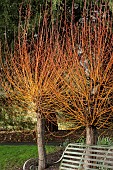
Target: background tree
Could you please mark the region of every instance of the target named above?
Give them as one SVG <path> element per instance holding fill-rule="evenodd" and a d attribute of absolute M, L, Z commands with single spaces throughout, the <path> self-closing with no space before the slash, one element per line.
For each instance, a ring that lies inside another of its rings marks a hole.
<path fill-rule="evenodd" d="M 31 25 L 35 23 L 36 24 L 38 24 L 39 14 L 40 16 L 40 11 L 43 5 L 43 0 L 25 0 L 17 0 L 19 1 L 13 0 L 14 1 L 10 0 L 11 1 L 5 0 L 6 1 L 2 0 L 0 2 L 0 34 L 0 38 L 2 41 L 2 45 L 6 36 L 7 36 L 9 45 L 13 45 L 13 41 L 15 36 L 17 37 L 18 28 L 19 18 L 19 11 L 20 7 L 22 7 L 22 11 L 21 16 L 22 14 L 22 20 L 24 21 L 26 13 L 26 9 L 28 2 L 31 6 L 31 18 L 30 23 Z M 35 22 L 36 20 L 37 22 Z"/>
<path fill-rule="evenodd" d="M 51 87 L 52 91 L 55 96 L 54 102 L 59 107 L 58 111 L 58 115 L 63 122 L 70 122 L 74 125 L 70 128 L 75 130 L 85 126 L 86 130 L 86 144 L 96 144 L 97 140 L 97 129 L 106 128 L 112 129 L 113 113 L 113 32 L 112 27 L 113 23 L 112 18 L 109 14 L 109 10 L 106 3 L 103 10 L 102 4 L 93 6 L 90 12 L 88 11 L 86 6 L 84 6 L 82 21 L 75 25 L 70 24 L 70 26 L 66 25 L 65 24 L 66 32 L 57 43 L 56 47 L 57 51 L 56 60 L 53 62 L 56 69 L 56 79 Z"/>
<path fill-rule="evenodd" d="M 37 27 L 39 23 L 38 22 L 40 14 L 41 11 L 43 13 L 45 7 L 43 7 L 47 5 L 45 4 L 48 4 L 48 10 L 52 4 L 52 11 L 50 10 L 53 14 L 52 15 L 52 19 L 55 20 L 59 16 L 62 15 L 62 19 L 65 16 L 63 15 L 62 14 L 66 12 L 67 18 L 70 22 L 71 18 L 72 8 L 72 1 L 74 4 L 74 11 L 73 9 L 75 21 L 78 21 L 81 15 L 83 7 L 83 0 L 73 0 L 75 1 L 67 0 L 62 0 L 64 1 L 58 0 L 45 0 L 47 1 L 41 0 L 28 0 L 22 1 L 24 0 L 18 0 L 18 2 L 15 0 L 14 1 L 10 0 L 11 1 L 5 0 L 6 1 L 2 0 L 0 2 L 0 39 L 2 40 L 2 44 L 3 44 L 5 36 L 7 36 L 9 44 L 13 44 L 14 35 L 18 36 L 17 35 L 18 26 L 19 18 L 19 9 L 21 5 L 23 6 L 22 13 L 23 17 L 22 17 L 24 20 L 26 13 L 26 6 L 29 2 L 31 6 L 31 17 L 30 24 L 32 29 L 32 24 L 33 26 L 35 22 L 35 26 Z M 111 11 L 112 11 L 113 2 L 110 0 L 109 1 L 109 3 Z M 86 2 L 90 2 L 89 0 Z M 61 19 L 60 17 L 59 21 L 60 23 L 60 19 Z M 101 2 L 101 0 L 100 1 L 97 2 Z M 91 1 L 92 2 L 94 2 L 95 1 Z"/>

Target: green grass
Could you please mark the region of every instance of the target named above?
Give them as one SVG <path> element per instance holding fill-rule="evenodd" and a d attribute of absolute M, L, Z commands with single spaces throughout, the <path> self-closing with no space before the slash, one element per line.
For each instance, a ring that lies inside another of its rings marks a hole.
<path fill-rule="evenodd" d="M 33 145 L 1 145 L 0 148 L 0 170 L 18 170 L 19 167 L 22 167 L 23 164 L 27 159 L 32 158 L 36 158 L 38 154 L 37 151 L 37 146 Z M 51 153 L 54 152 L 58 150 L 58 147 L 54 146 L 46 146 L 46 149 L 47 153 Z"/>

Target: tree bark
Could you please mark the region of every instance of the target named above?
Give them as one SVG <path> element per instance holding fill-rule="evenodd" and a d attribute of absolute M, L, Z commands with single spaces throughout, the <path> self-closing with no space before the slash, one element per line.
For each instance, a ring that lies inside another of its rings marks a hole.
<path fill-rule="evenodd" d="M 87 126 L 86 129 L 86 145 L 96 145 L 97 143 L 98 135 L 97 130 L 95 126 Z M 84 162 L 84 167 L 83 165 L 84 169 L 91 168 L 95 168 L 93 167 L 88 165 L 88 158 L 91 156 L 87 156 L 90 154 L 90 151 L 87 147 L 86 154 Z"/>
<path fill-rule="evenodd" d="M 38 152 L 38 170 L 44 170 L 45 169 L 47 164 L 46 157 L 45 142 L 44 136 L 45 132 L 45 128 L 44 119 L 41 113 L 38 111 L 37 114 L 37 138 Z"/>
<path fill-rule="evenodd" d="M 86 144 L 89 145 L 96 145 L 97 144 L 98 136 L 97 130 L 95 126 L 87 126 L 86 129 Z"/>

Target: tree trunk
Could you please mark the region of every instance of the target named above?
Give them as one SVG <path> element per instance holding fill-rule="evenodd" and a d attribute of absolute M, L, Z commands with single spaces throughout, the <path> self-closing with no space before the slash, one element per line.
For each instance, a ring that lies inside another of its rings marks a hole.
<path fill-rule="evenodd" d="M 96 127 L 92 126 L 87 126 L 86 129 L 86 145 L 96 145 L 97 143 L 98 135 Z M 88 149 L 87 147 L 86 153 L 87 152 L 85 157 L 84 166 L 83 165 L 84 169 L 90 168 L 94 168 L 95 167 L 88 166 L 88 160 L 89 156 L 87 156 L 91 153 L 90 152 Z"/>
<path fill-rule="evenodd" d="M 97 130 L 95 126 L 87 126 L 86 129 L 86 144 L 89 145 L 96 145 L 97 144 L 98 136 Z"/>
<path fill-rule="evenodd" d="M 46 163 L 46 157 L 45 142 L 44 136 L 45 130 L 45 125 L 43 117 L 41 113 L 39 112 L 37 112 L 37 138 L 38 152 L 38 170 L 44 170 L 45 169 L 47 164 Z"/>

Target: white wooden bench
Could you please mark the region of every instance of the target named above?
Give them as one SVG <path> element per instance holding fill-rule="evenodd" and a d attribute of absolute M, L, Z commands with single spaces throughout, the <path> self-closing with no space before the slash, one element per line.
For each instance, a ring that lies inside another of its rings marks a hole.
<path fill-rule="evenodd" d="M 59 169 L 62 170 L 113 170 L 113 146 L 97 146 L 99 145 L 92 146 L 75 143 L 69 143 L 62 155 L 61 159 L 58 161 L 57 162 L 61 161 L 61 163 Z"/>

